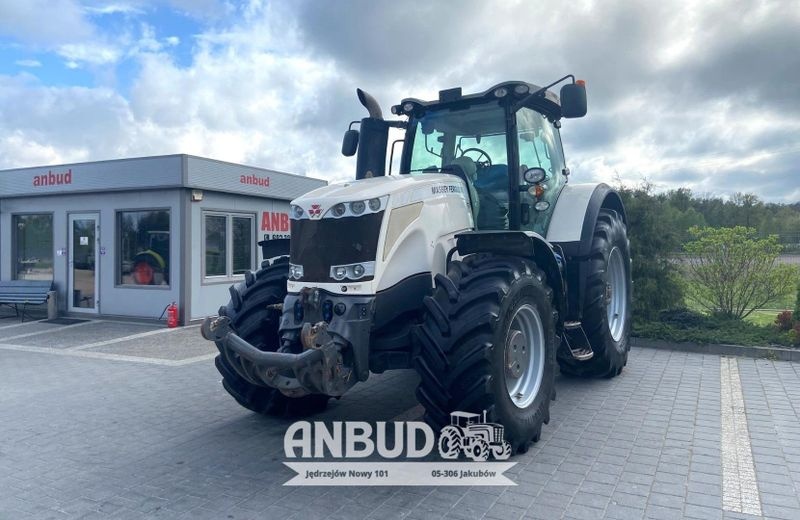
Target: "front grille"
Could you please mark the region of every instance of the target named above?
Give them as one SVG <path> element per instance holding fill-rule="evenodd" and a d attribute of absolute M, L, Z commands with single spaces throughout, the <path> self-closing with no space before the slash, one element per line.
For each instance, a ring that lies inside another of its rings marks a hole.
<path fill-rule="evenodd" d="M 300 281 L 327 283 L 343 283 L 351 280 L 336 280 L 330 277 L 331 266 L 375 261 L 382 221 L 385 211 L 355 217 L 329 218 L 315 220 L 307 219 L 291 220 L 290 263 L 303 266 L 303 276 Z M 358 282 L 372 280 L 374 276 L 366 276 L 357 280 Z"/>

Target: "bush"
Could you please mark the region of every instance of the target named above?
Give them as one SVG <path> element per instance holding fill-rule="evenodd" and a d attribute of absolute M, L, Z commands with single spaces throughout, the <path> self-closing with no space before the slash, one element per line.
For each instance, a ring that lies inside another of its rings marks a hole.
<path fill-rule="evenodd" d="M 791 341 L 794 346 L 800 346 L 800 322 L 796 322 L 794 326 L 789 332 L 789 337 Z"/>
<path fill-rule="evenodd" d="M 795 322 L 800 322 L 800 282 L 799 280 L 797 287 L 796 301 L 794 311 L 793 317 Z"/>
<path fill-rule="evenodd" d="M 680 308 L 672 310 L 666 310 L 659 313 L 659 322 L 671 325 L 677 328 L 684 329 L 706 326 L 709 320 L 707 316 L 692 310 L 684 308 Z"/>
<path fill-rule="evenodd" d="M 793 326 L 793 313 L 790 311 L 782 311 L 776 316 L 775 323 L 779 330 L 784 331 L 789 331 Z"/>
<path fill-rule="evenodd" d="M 694 227 L 689 230 L 694 240 L 683 246 L 689 255 L 686 260 L 687 281 L 686 288 L 687 297 L 705 310 L 729 318 L 740 319 L 790 293 L 797 282 L 797 269 L 792 266 L 778 263 L 777 258 L 781 251 L 781 246 L 774 235 L 766 238 L 757 238 L 755 229 L 738 226 L 731 228 L 702 228 Z"/>

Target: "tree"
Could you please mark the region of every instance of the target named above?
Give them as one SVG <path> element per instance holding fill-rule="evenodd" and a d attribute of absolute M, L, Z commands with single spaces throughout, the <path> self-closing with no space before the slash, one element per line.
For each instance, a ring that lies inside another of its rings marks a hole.
<path fill-rule="evenodd" d="M 679 232 L 670 217 L 670 207 L 664 196 L 654 196 L 652 185 L 646 181 L 635 187 L 619 186 L 618 191 L 626 208 L 628 233 L 631 244 L 633 291 L 634 299 L 633 304 L 634 312 L 638 317 L 653 318 L 662 310 L 679 307 L 683 301 L 683 296 L 670 255 L 680 247 Z"/>
<path fill-rule="evenodd" d="M 775 234 L 765 238 L 757 238 L 755 229 L 739 226 L 730 228 L 707 228 L 692 227 L 689 231 L 694 240 L 684 245 L 684 249 L 689 255 L 686 261 L 687 280 L 686 293 L 688 298 L 710 312 L 730 318 L 741 319 L 792 291 L 798 282 L 798 269 L 792 266 L 778 263 L 777 259 L 782 249 Z"/>

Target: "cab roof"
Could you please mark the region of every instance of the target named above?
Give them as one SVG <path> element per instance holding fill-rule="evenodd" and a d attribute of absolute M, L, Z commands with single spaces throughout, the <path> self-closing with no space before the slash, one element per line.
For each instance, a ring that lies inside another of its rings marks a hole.
<path fill-rule="evenodd" d="M 396 115 L 418 116 L 431 109 L 453 108 L 464 106 L 483 101 L 498 100 L 508 97 L 518 102 L 531 93 L 541 90 L 539 86 L 521 81 L 507 81 L 495 85 L 482 92 L 473 94 L 463 95 L 461 87 L 452 88 L 440 91 L 438 100 L 426 101 L 415 98 L 405 98 L 399 104 L 392 107 L 391 112 Z M 524 105 L 546 114 L 551 119 L 561 119 L 561 108 L 559 96 L 547 89 L 540 96 L 536 96 Z"/>

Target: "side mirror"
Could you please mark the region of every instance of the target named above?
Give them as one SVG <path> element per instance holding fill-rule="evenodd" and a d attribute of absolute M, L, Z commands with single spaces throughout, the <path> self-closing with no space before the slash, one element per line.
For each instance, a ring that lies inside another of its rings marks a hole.
<path fill-rule="evenodd" d="M 525 182 L 531 185 L 539 183 L 545 179 L 546 173 L 544 169 L 540 167 L 533 167 L 526 170 L 523 174 L 523 178 Z"/>
<path fill-rule="evenodd" d="M 561 111 L 562 117 L 567 118 L 579 118 L 585 116 L 587 112 L 587 102 L 585 84 L 581 79 L 572 84 L 563 85 L 560 91 Z"/>
<path fill-rule="evenodd" d="M 359 139 L 359 131 L 354 129 L 348 129 L 344 134 L 342 144 L 341 152 L 344 156 L 351 157 L 356 153 L 358 145 Z"/>

